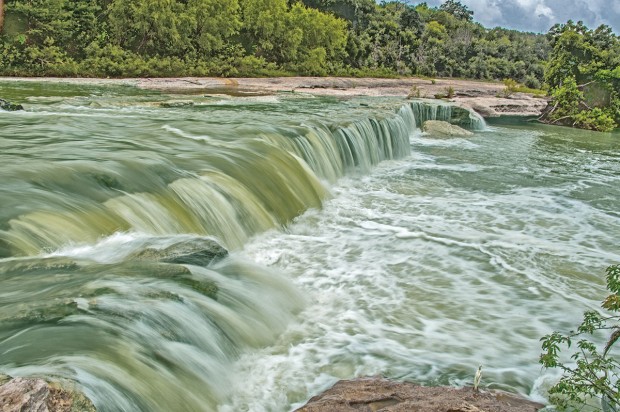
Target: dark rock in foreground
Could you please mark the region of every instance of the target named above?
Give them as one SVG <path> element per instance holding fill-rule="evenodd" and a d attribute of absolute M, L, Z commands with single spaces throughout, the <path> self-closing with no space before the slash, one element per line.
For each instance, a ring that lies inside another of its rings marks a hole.
<path fill-rule="evenodd" d="M 375 377 L 358 379 L 338 382 L 329 390 L 313 398 L 297 412 L 447 412 L 536 412 L 545 406 L 507 392 L 487 390 L 476 392 L 470 387 L 461 388 L 447 387 L 427 387 L 405 382 L 397 382 L 382 378 Z"/>
<path fill-rule="evenodd" d="M 80 393 L 67 388 L 62 388 L 56 384 L 51 384 L 41 379 L 14 378 L 5 383 L 0 386 L 0 410 L 3 412 L 22 412 L 26 411 L 33 412 L 92 412 L 97 411 L 90 400 Z"/>
<path fill-rule="evenodd" d="M 14 104 L 2 99 L 0 99 L 0 110 L 11 111 L 24 110 L 23 106 L 18 104 Z"/>

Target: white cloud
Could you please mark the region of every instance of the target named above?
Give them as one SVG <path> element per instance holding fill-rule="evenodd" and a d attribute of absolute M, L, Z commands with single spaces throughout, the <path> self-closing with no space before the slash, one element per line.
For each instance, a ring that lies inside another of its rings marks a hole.
<path fill-rule="evenodd" d="M 601 24 L 609 25 L 615 32 L 620 34 L 620 0 L 459 0 L 463 4 L 467 6 L 474 11 L 474 19 L 488 27 L 500 26 L 522 30 L 540 32 L 546 32 L 554 23 L 564 23 L 570 19 L 574 21 L 582 20 L 588 27 L 594 28 Z M 443 0 L 426 0 L 430 6 L 438 6 L 443 3 Z M 416 3 L 424 0 L 412 0 Z"/>
<path fill-rule="evenodd" d="M 543 16 L 547 18 L 552 20 L 554 19 L 554 15 L 552 9 L 547 6 L 543 4 L 537 4 L 535 10 L 535 15 L 539 17 Z"/>

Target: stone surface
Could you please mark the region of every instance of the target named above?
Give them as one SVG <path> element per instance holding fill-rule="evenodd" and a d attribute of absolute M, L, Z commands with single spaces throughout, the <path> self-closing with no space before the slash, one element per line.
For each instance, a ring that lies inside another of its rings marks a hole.
<path fill-rule="evenodd" d="M 14 111 L 23 110 L 23 106 L 18 104 L 14 104 L 7 101 L 3 99 L 0 99 L 0 110 L 10 111 Z"/>
<path fill-rule="evenodd" d="M 181 100 L 173 100 L 169 101 L 163 102 L 159 105 L 162 107 L 167 108 L 169 108 L 191 107 L 195 105 L 193 101 Z"/>
<path fill-rule="evenodd" d="M 216 241 L 211 239 L 201 239 L 177 243 L 164 249 L 148 248 L 140 252 L 133 256 L 135 259 L 157 261 L 166 263 L 183 264 L 188 264 L 200 266 L 207 266 L 213 261 L 224 257 L 228 255 L 228 251 Z"/>
<path fill-rule="evenodd" d="M 429 120 L 423 123 L 423 131 L 428 134 L 434 136 L 459 137 L 463 137 L 472 136 L 473 133 L 460 127 L 461 126 L 454 125 L 444 121 L 433 120 Z"/>
<path fill-rule="evenodd" d="M 536 412 L 545 406 L 519 396 L 501 391 L 484 391 L 474 392 L 472 387 L 459 388 L 449 387 L 425 387 L 405 382 L 397 382 L 378 377 L 373 377 L 338 382 L 329 390 L 313 398 L 296 412 L 453 412 Z"/>
<path fill-rule="evenodd" d="M 466 97 L 457 97 L 453 100 L 458 104 L 471 108 L 484 117 L 497 117 L 502 115 L 521 116 L 540 116 L 547 105 L 547 99 L 533 97 L 522 93 L 518 93 L 509 97 L 488 96 Z"/>
<path fill-rule="evenodd" d="M 4 78 L 0 81 L 41 82 L 52 82 L 72 84 L 117 85 L 135 86 L 143 89 L 190 94 L 215 92 L 236 95 L 238 91 L 257 94 L 271 94 L 281 92 L 298 92 L 316 95 L 325 95 L 341 97 L 362 96 L 392 96 L 407 97 L 415 87 L 415 97 L 430 98 L 437 94 L 445 95 L 451 87 L 456 96 L 451 100 L 464 107 L 472 107 L 476 104 L 481 109 L 477 111 L 487 118 L 504 114 L 515 116 L 539 116 L 546 105 L 546 99 L 520 94 L 509 97 L 503 97 L 506 88 L 502 83 L 455 79 L 430 79 L 412 78 L 390 79 L 368 78 L 306 77 L 242 78 L 162 78 L 114 79 L 58 78 Z"/>
<path fill-rule="evenodd" d="M 57 384 L 50 384 L 42 379 L 14 378 L 0 386 L 0 411 L 6 412 L 93 412 L 96 410 L 92 402 L 79 392 L 70 389 L 62 388 Z"/>

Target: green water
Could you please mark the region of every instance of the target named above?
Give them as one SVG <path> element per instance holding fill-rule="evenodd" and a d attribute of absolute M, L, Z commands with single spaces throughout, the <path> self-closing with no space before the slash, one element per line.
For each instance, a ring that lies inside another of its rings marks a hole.
<path fill-rule="evenodd" d="M 484 365 L 486 386 L 515 391 L 541 399 L 554 376 L 538 367 L 539 337 L 554 329 L 574 327 L 584 309 L 595 307 L 604 294 L 603 268 L 620 260 L 617 243 L 620 234 L 618 136 L 530 124 L 492 124 L 469 139 L 437 139 L 422 135 L 417 128 L 422 118 L 446 118 L 451 110 L 431 103 L 413 103 L 394 98 L 318 98 L 299 93 L 270 96 L 168 95 L 120 87 L 94 87 L 36 83 L 1 83 L 0 97 L 25 105 L 26 111 L 0 114 L 0 372 L 16 376 L 54 376 L 75 380 L 101 411 L 288 411 L 340 378 L 379 374 L 426 384 L 469 384 L 479 363 Z M 231 252 L 226 258 L 176 263 L 156 257 L 167 250 L 199 251 L 212 238 Z"/>

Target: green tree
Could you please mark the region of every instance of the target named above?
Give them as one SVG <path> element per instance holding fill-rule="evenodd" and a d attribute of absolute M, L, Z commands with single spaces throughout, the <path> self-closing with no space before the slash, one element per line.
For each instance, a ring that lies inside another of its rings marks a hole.
<path fill-rule="evenodd" d="M 144 56 L 160 54 L 165 56 L 181 54 L 188 42 L 188 27 L 191 27 L 184 12 L 184 5 L 173 0 L 138 0 L 132 1 L 114 0 L 109 7 L 108 12 L 112 40 L 123 48 Z"/>
<path fill-rule="evenodd" d="M 617 109 L 620 105 L 620 88 L 618 88 L 617 75 L 620 71 L 620 42 L 609 27 L 603 25 L 594 30 L 589 30 L 582 22 L 574 23 L 570 21 L 566 24 L 553 26 L 547 35 L 553 48 L 545 72 L 545 79 L 554 98 L 549 109 L 541 119 L 545 122 L 602 131 L 612 131 L 620 122 L 620 114 Z"/>
<path fill-rule="evenodd" d="M 328 62 L 336 63 L 343 60 L 347 41 L 346 21 L 314 9 L 309 8 L 297 2 L 291 7 L 289 23 L 303 34 L 299 43 L 297 59 L 292 63 L 297 63 L 304 73 L 316 75 L 326 74 Z"/>
<path fill-rule="evenodd" d="M 607 268 L 606 277 L 607 288 L 611 294 L 602 301 L 602 308 L 609 312 L 589 311 L 585 312 L 583 321 L 574 332 L 564 333 L 554 332 L 541 338 L 543 352 L 540 357 L 540 363 L 547 368 L 559 368 L 564 373 L 560 381 L 549 390 L 550 400 L 562 410 L 572 407 L 582 410 L 601 410 L 608 412 L 620 410 L 620 364 L 617 359 L 610 355 L 620 335 L 620 266 L 614 265 Z M 578 350 L 571 356 L 571 363 L 566 363 L 561 357 L 561 347 L 570 348 L 574 343 Z M 607 334 L 604 345 L 600 343 L 603 333 Z"/>
<path fill-rule="evenodd" d="M 472 21 L 474 13 L 470 10 L 464 5 L 458 1 L 452 0 L 447 0 L 440 6 L 440 10 L 446 11 L 448 13 L 461 20 Z"/>
<path fill-rule="evenodd" d="M 4 0 L 0 0 L 0 33 L 2 33 L 4 24 Z"/>
<path fill-rule="evenodd" d="M 237 0 L 188 0 L 186 8 L 186 17 L 185 21 L 189 24 L 189 33 L 187 35 L 191 42 L 192 47 L 197 51 L 200 57 L 211 56 L 216 52 L 222 50 L 230 39 L 237 34 L 241 26 L 240 6 Z"/>
<path fill-rule="evenodd" d="M 240 2 L 242 13 L 244 43 L 250 52 L 260 57 L 264 57 L 271 61 L 281 63 L 295 58 L 302 34 L 301 30 L 294 29 L 289 32 L 287 24 L 287 0 L 243 0 Z"/>

